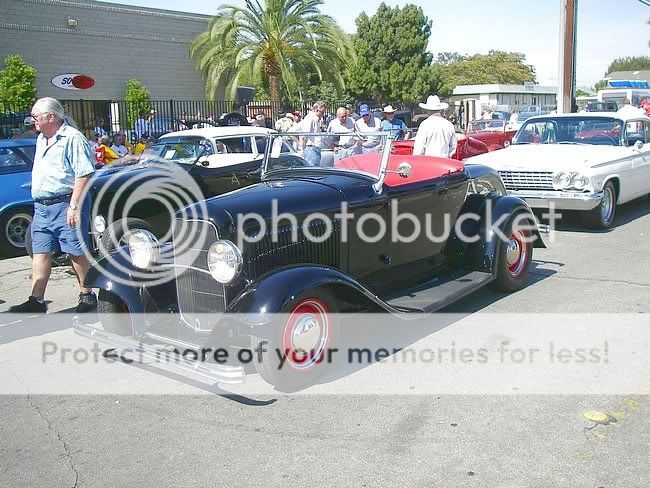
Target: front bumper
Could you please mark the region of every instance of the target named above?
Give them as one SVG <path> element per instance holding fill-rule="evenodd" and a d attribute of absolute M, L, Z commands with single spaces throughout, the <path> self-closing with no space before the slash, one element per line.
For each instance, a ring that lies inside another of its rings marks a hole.
<path fill-rule="evenodd" d="M 119 354 L 134 354 L 140 360 L 145 359 L 152 360 L 164 367 L 181 373 L 197 375 L 208 380 L 231 384 L 238 384 L 243 382 L 245 374 L 242 366 L 231 366 L 188 360 L 183 356 L 165 354 L 151 345 L 131 338 L 113 334 L 97 328 L 92 325 L 82 323 L 75 319 L 74 329 L 77 334 L 115 348 Z"/>
<path fill-rule="evenodd" d="M 603 191 L 588 193 L 582 192 L 560 191 L 519 190 L 508 190 L 508 194 L 522 198 L 533 208 L 540 208 L 547 209 L 552 206 L 558 210 L 565 210 L 588 211 L 597 207 L 600 203 L 603 197 Z"/>

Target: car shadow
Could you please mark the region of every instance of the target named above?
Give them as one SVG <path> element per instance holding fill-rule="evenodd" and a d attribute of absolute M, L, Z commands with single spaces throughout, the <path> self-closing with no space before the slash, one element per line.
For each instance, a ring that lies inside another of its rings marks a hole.
<path fill-rule="evenodd" d="M 210 385 L 186 376 L 176 373 L 158 368 L 149 364 L 134 361 L 128 365 L 139 369 L 144 370 L 193 387 L 212 394 L 243 405 L 254 407 L 261 407 L 270 405 L 276 402 L 278 398 L 271 398 L 263 400 L 258 400 L 239 394 L 233 393 L 223 389 L 216 383 Z"/>
<path fill-rule="evenodd" d="M 425 337 L 440 331 L 456 323 L 466 317 L 512 294 L 512 293 L 498 291 L 488 286 L 475 292 L 456 303 L 446 307 L 437 313 L 424 315 L 419 319 L 412 321 L 406 320 L 386 314 L 374 314 L 379 318 L 369 323 L 359 324 L 353 323 L 344 333 L 342 348 L 348 350 L 361 348 L 376 352 L 383 348 L 389 351 L 397 351 L 407 348 Z M 327 384 L 352 374 L 377 362 L 377 360 L 360 362 L 350 361 L 348 356 L 347 361 L 335 363 L 334 367 L 328 369 L 319 380 L 317 384 Z M 557 271 L 544 267 L 545 264 L 564 266 L 560 263 L 540 261 L 532 261 L 528 286 L 532 286 L 554 275 Z"/>
<path fill-rule="evenodd" d="M 573 211 L 562 211 L 562 219 L 557 222 L 555 230 L 562 231 L 572 232 L 593 233 L 597 234 L 604 233 L 608 233 L 619 227 L 626 225 L 640 218 L 650 214 L 650 198 L 645 196 L 624 204 L 617 206 L 613 224 L 609 229 L 596 229 L 590 228 L 585 218 L 585 212 Z M 541 223 L 548 224 L 548 220 L 542 217 L 544 211 L 537 209 L 533 211 Z"/>

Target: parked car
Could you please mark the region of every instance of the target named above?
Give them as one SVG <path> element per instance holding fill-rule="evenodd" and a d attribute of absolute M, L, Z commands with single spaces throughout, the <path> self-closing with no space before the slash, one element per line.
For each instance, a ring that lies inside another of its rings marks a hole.
<path fill-rule="evenodd" d="M 91 219 L 90 240 L 92 253 L 102 255 L 112 252 L 123 240 L 128 232 L 138 229 L 146 230 L 161 238 L 169 232 L 174 212 L 180 207 L 208 197 L 238 189 L 259 181 L 267 136 L 272 131 L 266 128 L 248 127 L 210 127 L 198 129 L 192 129 L 166 134 L 144 152 L 139 161 L 109 166 L 97 171 L 89 183 L 89 194 L 95 211 Z M 174 183 L 184 197 L 180 198 L 175 189 L 161 194 L 150 188 L 142 191 L 144 185 L 168 181 L 170 176 L 177 179 Z M 194 192 L 183 191 L 193 184 L 197 186 Z M 171 173 L 169 165 L 181 172 Z M 131 206 L 134 197 L 138 198 L 137 205 Z M 287 152 L 293 150 L 289 145 L 282 149 Z"/>
<path fill-rule="evenodd" d="M 456 133 L 457 141 L 457 147 L 452 159 L 462 161 L 467 158 L 480 154 L 486 153 L 490 150 L 485 143 L 475 138 L 464 133 Z M 392 142 L 392 154 L 403 155 L 413 155 L 415 138 L 412 138 L 407 140 L 398 140 Z"/>
<path fill-rule="evenodd" d="M 585 112 L 618 112 L 618 105 L 616 101 L 606 101 L 600 102 L 594 101 L 588 103 L 585 107 Z"/>
<path fill-rule="evenodd" d="M 589 222 L 593 227 L 607 229 L 613 224 L 617 205 L 650 193 L 650 118 L 641 115 L 622 118 L 616 115 L 608 116 L 601 113 L 581 113 L 536 117 L 527 120 L 518 131 L 511 146 L 502 150 L 470 158 L 466 163 L 486 165 L 499 171 L 509 194 L 523 198 L 534 208 L 548 208 L 551 204 L 558 210 L 575 210 L 587 213 Z"/>
<path fill-rule="evenodd" d="M 543 115 L 549 113 L 550 111 L 541 106 L 528 106 L 521 109 L 518 114 L 518 118 L 517 120 L 519 124 L 531 117 Z"/>
<path fill-rule="evenodd" d="M 0 254 L 7 256 L 13 256 L 25 253 L 25 236 L 33 215 L 33 201 L 31 195 L 31 174 L 34 158 L 36 139 L 19 139 L 17 140 L 0 140 L 0 185 L 3 189 L 0 193 Z"/>
<path fill-rule="evenodd" d="M 218 122 L 210 119 L 199 119 L 193 118 L 184 120 L 174 117 L 160 115 L 155 115 L 150 122 L 151 137 L 158 138 L 163 135 L 171 132 L 180 131 L 188 129 L 218 127 Z"/>
<path fill-rule="evenodd" d="M 511 112 L 503 110 L 495 110 L 493 111 L 492 112 L 492 118 L 498 120 L 505 121 L 506 123 L 510 120 L 511 114 L 512 116 Z"/>
<path fill-rule="evenodd" d="M 263 341 L 272 353 L 259 355 L 255 365 L 262 378 L 281 389 L 295 389 L 312 383 L 325 367 L 322 360 L 332 335 L 337 334 L 335 312 L 361 309 L 391 313 L 400 318 L 433 312 L 490 283 L 509 292 L 526 286 L 534 247 L 543 247 L 529 206 L 519 198 L 507 196 L 497 173 L 485 167 L 466 168 L 460 161 L 426 156 L 391 155 L 387 135 L 383 133 L 378 149 L 337 160 L 334 167 L 313 167 L 297 154 L 279 154 L 277 142 L 283 135 L 271 135 L 260 183 L 206 200 L 207 215 L 195 218 L 196 205 L 176 213 L 172 243 L 164 244 L 144 230 L 131 235 L 128 245 L 100 262 L 86 274 L 86 286 L 99 289 L 98 308 L 104 331 L 90 325 L 76 324 L 77 332 L 94 340 L 127 348 L 135 345 L 139 353 L 155 359 L 155 349 L 146 344 L 170 344 L 185 348 L 250 347 L 255 350 Z M 431 231 L 440 237 L 448 221 L 465 223 L 444 239 L 432 239 L 423 232 L 405 242 L 379 230 L 382 226 L 360 225 L 368 214 L 410 235 L 413 227 L 392 218 L 397 208 L 431 224 Z M 188 369 L 224 382 L 243 380 L 243 369 L 219 365 L 209 368 L 196 363 Z M 279 369 L 275 352 L 282 351 L 287 363 Z M 494 222 L 506 237 L 501 239 L 487 222 Z M 351 214 L 351 218 L 337 216 L 343 207 Z"/>
<path fill-rule="evenodd" d="M 494 119 L 490 120 L 478 120 L 470 122 L 466 131 L 467 136 L 468 136 L 485 143 L 490 151 L 501 149 L 510 145 L 514 136 L 517 131 L 508 126 L 508 119 Z"/>
<path fill-rule="evenodd" d="M 4 112 L 0 112 L 0 139 L 8 139 L 13 137 L 15 129 L 19 131 L 24 128 L 23 122 L 25 118 L 29 116 L 30 112 L 20 112 L 6 111 Z"/>

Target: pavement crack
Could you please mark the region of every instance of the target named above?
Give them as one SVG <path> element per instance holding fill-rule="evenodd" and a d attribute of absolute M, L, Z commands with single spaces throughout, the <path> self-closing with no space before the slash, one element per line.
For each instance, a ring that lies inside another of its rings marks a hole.
<path fill-rule="evenodd" d="M 597 278 L 590 278 L 571 276 L 562 275 L 554 274 L 553 277 L 555 279 L 563 279 L 575 281 L 581 281 L 601 283 L 606 283 L 619 284 L 639 287 L 644 288 L 650 288 L 650 284 L 640 283 L 631 281 L 621 280 L 617 280 Z M 536 272 L 531 270 L 529 274 L 544 277 L 549 277 L 548 273 L 542 272 Z"/>
<path fill-rule="evenodd" d="M 23 268 L 10 271 L 2 273 L 0 273 L 0 278 L 1 278 L 14 274 L 27 271 L 31 271 L 31 267 L 27 267 L 29 268 Z"/>
<path fill-rule="evenodd" d="M 77 488 L 79 480 L 79 473 L 75 467 L 73 461 L 69 447 L 60 432 L 53 427 L 49 419 L 45 415 L 37 404 L 33 402 L 30 394 L 28 392 L 27 397 L 27 402 L 38 414 L 46 423 L 49 430 L 53 432 L 56 436 L 58 440 L 62 445 L 66 455 L 68 462 L 73 473 L 75 478 L 74 483 L 72 488 Z"/>

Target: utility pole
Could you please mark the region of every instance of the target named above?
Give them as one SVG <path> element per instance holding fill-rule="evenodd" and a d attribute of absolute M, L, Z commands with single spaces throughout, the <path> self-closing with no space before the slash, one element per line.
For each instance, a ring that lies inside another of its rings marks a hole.
<path fill-rule="evenodd" d="M 575 72 L 577 16 L 577 4 L 578 0 L 560 0 L 561 5 L 560 16 L 560 34 L 559 67 L 557 106 L 557 113 L 571 113 L 575 97 L 575 81 L 576 77 Z"/>

